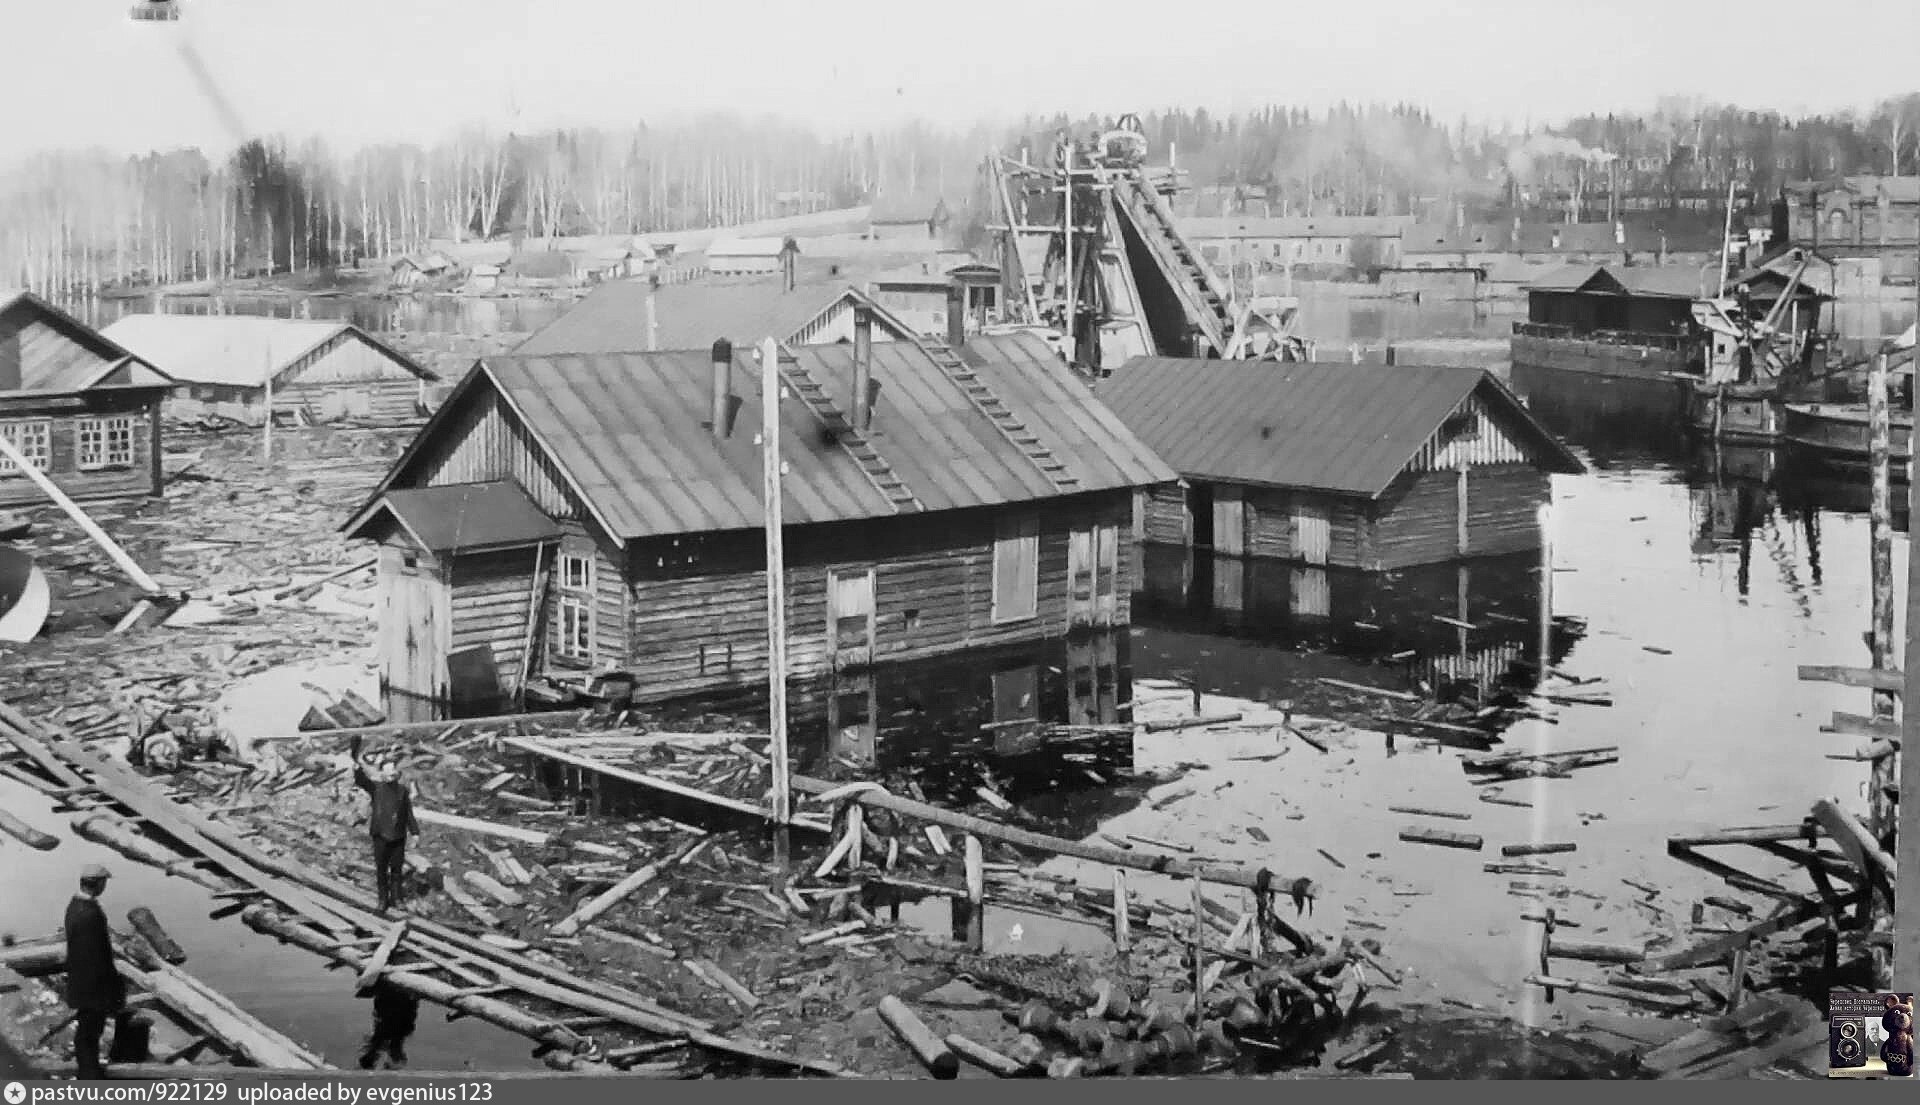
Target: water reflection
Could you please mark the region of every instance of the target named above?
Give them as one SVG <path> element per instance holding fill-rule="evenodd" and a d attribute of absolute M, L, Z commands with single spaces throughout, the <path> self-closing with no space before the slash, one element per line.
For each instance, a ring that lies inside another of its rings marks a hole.
<path fill-rule="evenodd" d="M 1430 688 L 1444 699 L 1487 700 L 1506 683 L 1531 679 L 1539 649 L 1542 596 L 1537 553 L 1482 557 L 1379 574 L 1220 556 L 1162 545 L 1141 549 L 1143 589 L 1134 599 L 1135 623 L 1147 631 L 1137 645 L 1159 671 L 1189 671 L 1212 691 L 1267 701 L 1323 676 L 1399 689 Z M 1557 663 L 1578 631 L 1573 624 L 1555 620 L 1549 626 L 1550 663 Z"/>
<path fill-rule="evenodd" d="M 1579 447 L 1597 468 L 1635 470 L 1684 464 L 1691 449 L 1678 388 L 1670 381 L 1617 378 L 1516 364 L 1511 369 L 1511 384 L 1526 400 L 1532 414 L 1571 445 Z"/>
<path fill-rule="evenodd" d="M 420 1001 L 382 979 L 374 984 L 372 995 L 372 1027 L 358 1059 L 360 1068 L 370 1070 L 381 1066 L 390 1069 L 405 1067 L 407 1060 L 405 1045 L 417 1026 Z"/>

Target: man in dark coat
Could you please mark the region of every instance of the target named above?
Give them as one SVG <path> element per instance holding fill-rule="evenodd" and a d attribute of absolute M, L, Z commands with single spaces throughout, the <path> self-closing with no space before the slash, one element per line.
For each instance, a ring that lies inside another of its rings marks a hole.
<path fill-rule="evenodd" d="M 80 892 L 69 902 L 64 919 L 66 947 L 65 970 L 65 1000 L 76 1013 L 76 1062 L 80 1079 L 104 1079 L 100 1043 L 109 1016 L 116 1021 L 116 1041 L 126 1025 L 126 983 L 116 968 L 108 921 L 99 901 L 109 877 L 105 868 L 91 863 L 80 870 Z"/>
<path fill-rule="evenodd" d="M 357 734 L 350 740 L 350 753 L 355 763 L 355 784 L 369 794 L 371 802 L 369 824 L 380 911 L 401 908 L 404 903 L 404 879 L 405 845 L 408 836 L 418 834 L 410 792 L 399 776 L 397 764 L 393 759 L 361 758 L 361 738 Z"/>

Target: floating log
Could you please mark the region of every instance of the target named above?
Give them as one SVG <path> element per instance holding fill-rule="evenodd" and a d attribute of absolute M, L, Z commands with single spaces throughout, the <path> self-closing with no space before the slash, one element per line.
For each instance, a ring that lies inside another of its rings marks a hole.
<path fill-rule="evenodd" d="M 691 787 L 616 765 L 570 753 L 541 740 L 509 737 L 502 740 L 504 745 L 615 779 L 763 819 L 767 816 L 767 808 Z M 799 827 L 813 827 L 805 822 L 794 822 Z"/>
<path fill-rule="evenodd" d="M 317 1070 L 328 1068 L 326 1061 L 251 1016 L 221 995 L 175 967 L 155 961 L 147 972 L 125 969 L 129 981 L 152 994 L 166 1006 L 188 1017 L 228 1048 L 251 1063 L 265 1067 Z"/>
<path fill-rule="evenodd" d="M 1196 850 L 1191 846 L 1183 844 L 1135 834 L 1127 834 L 1130 840 L 1137 843 L 1170 851 L 1186 854 L 1191 854 Z"/>
<path fill-rule="evenodd" d="M 1718 845 L 1779 843 L 1806 839 L 1809 833 L 1805 823 L 1791 825 L 1765 826 L 1733 828 L 1688 836 L 1669 837 L 1669 849 Z"/>
<path fill-rule="evenodd" d="M 469 884 L 487 895 L 503 906 L 509 908 L 516 908 L 524 905 L 524 897 L 502 884 L 493 878 L 477 871 L 467 871 L 462 874 L 462 878 Z"/>
<path fill-rule="evenodd" d="M 1526 863 L 1485 863 L 1482 870 L 1488 873 L 1543 877 L 1565 877 L 1565 869 L 1545 865 Z"/>
<path fill-rule="evenodd" d="M 1822 799 L 1813 806 L 1813 817 L 1855 865 L 1864 873 L 1875 869 L 1889 887 L 1895 882 L 1896 864 L 1892 856 L 1887 854 L 1857 817 L 1841 809 L 1833 801 Z"/>
<path fill-rule="evenodd" d="M 959 1060 L 955 1053 L 939 1038 L 897 997 L 889 995 L 880 1000 L 878 1011 L 880 1017 L 936 1079 L 949 1080 L 958 1077 Z"/>
<path fill-rule="evenodd" d="M 0 831 L 39 851 L 50 851 L 56 848 L 60 842 L 57 838 L 33 828 L 10 813 L 0 809 Z"/>
<path fill-rule="evenodd" d="M 1410 806 L 1389 806 L 1388 810 L 1395 813 L 1419 816 L 1426 816 L 1464 821 L 1472 819 L 1472 814 L 1463 812 Z"/>
<path fill-rule="evenodd" d="M 728 994 L 745 1009 L 750 1011 L 758 1007 L 761 1003 L 760 999 L 745 986 L 726 972 L 711 960 L 688 960 L 689 965 L 697 965 L 717 986 Z"/>
<path fill-rule="evenodd" d="M 152 948 L 155 953 L 168 964 L 178 965 L 187 961 L 187 954 L 162 927 L 152 911 L 145 907 L 135 907 L 129 911 L 128 920 L 130 925 Z"/>
<path fill-rule="evenodd" d="M 1082 859 L 1113 866 L 1160 873 L 1177 877 L 1200 877 L 1203 881 L 1257 890 L 1263 883 L 1260 871 L 1206 866 L 1173 857 L 1145 855 L 1081 841 L 1072 841 L 1015 828 L 893 795 L 885 790 L 865 792 L 852 799 L 863 804 L 1033 850 Z M 793 781 L 795 790 L 815 794 L 831 790 L 834 784 L 796 774 Z M 1272 885 L 1290 885 L 1296 880 L 1276 871 L 1267 873 Z"/>
<path fill-rule="evenodd" d="M 1570 760 L 1581 760 L 1594 757 L 1617 757 L 1619 746 L 1600 746 L 1591 748 L 1549 753 L 1539 753 L 1517 750 L 1466 754 L 1462 760 L 1463 764 L 1472 770 L 1490 770 L 1527 761 L 1537 760 L 1551 762 Z"/>
<path fill-rule="evenodd" d="M 1477 851 L 1483 847 L 1483 838 L 1478 835 L 1421 827 L 1411 827 L 1399 831 L 1398 838 L 1404 842 L 1421 843 Z"/>
<path fill-rule="evenodd" d="M 1419 697 L 1409 693 L 1345 681 L 1328 677 L 1318 677 L 1316 681 L 1324 685 L 1357 692 L 1377 695 L 1401 701 L 1414 702 L 1420 701 Z"/>
<path fill-rule="evenodd" d="M 96 812 L 78 815 L 70 823 L 76 835 L 107 847 L 134 860 L 159 869 L 170 875 L 182 877 L 213 892 L 231 889 L 231 884 L 226 880 L 193 864 L 141 834 L 133 824 L 115 815 Z"/>
<path fill-rule="evenodd" d="M 953 1033 L 946 1036 L 943 1041 L 947 1048 L 959 1057 L 1000 1077 L 1016 1077 L 1028 1070 L 1028 1066 L 973 1041 L 958 1033 Z"/>
<path fill-rule="evenodd" d="M 1576 850 L 1576 844 L 1568 842 L 1544 842 L 1542 843 L 1524 843 L 1503 845 L 1501 849 L 1502 856 L 1509 857 L 1570 853 Z"/>
<path fill-rule="evenodd" d="M 1896 694 L 1902 693 L 1906 687 L 1902 671 L 1841 666 L 1801 665 L 1798 669 L 1799 681 L 1834 683 Z"/>
<path fill-rule="evenodd" d="M 1226 724 L 1242 720 L 1243 714 L 1239 712 L 1224 713 L 1165 720 L 1147 723 L 1144 727 L 1147 732 L 1152 733 L 1175 731 L 1220 724 Z"/>
<path fill-rule="evenodd" d="M 626 898 L 658 877 L 664 867 L 661 863 L 652 863 L 634 872 L 620 882 L 592 900 L 569 916 L 554 925 L 551 931 L 556 936 L 565 937 L 571 936 Z M 680 852 L 682 856 L 690 852 L 693 845 Z"/>
<path fill-rule="evenodd" d="M 1628 944 L 1616 944 L 1549 937 L 1547 952 L 1552 958 L 1597 962 L 1628 964 L 1644 962 L 1647 954 L 1644 946 Z"/>
<path fill-rule="evenodd" d="M 64 968 L 65 946 L 64 938 L 56 936 L 0 947 L 0 971 L 10 970 L 27 977 L 38 977 L 62 972 Z"/>

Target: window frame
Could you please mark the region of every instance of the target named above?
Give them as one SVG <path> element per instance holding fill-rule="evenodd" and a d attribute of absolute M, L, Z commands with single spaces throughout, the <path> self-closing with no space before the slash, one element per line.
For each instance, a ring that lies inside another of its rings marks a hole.
<path fill-rule="evenodd" d="M 77 470 L 85 472 L 124 470 L 134 468 L 136 460 L 135 420 L 129 416 L 94 416 L 76 419 L 74 423 L 75 464 Z M 88 437 L 90 433 L 99 435 L 99 444 L 94 457 L 89 459 Z M 124 433 L 124 449 L 116 449 L 114 439 L 116 432 Z"/>
<path fill-rule="evenodd" d="M 558 592 L 553 655 L 556 659 L 591 665 L 597 658 L 595 595 L 594 589 L 597 566 L 592 552 L 560 552 L 559 561 L 556 582 Z"/>
<path fill-rule="evenodd" d="M 43 473 L 50 471 L 52 460 L 53 419 L 44 418 L 0 420 L 0 435 L 5 435 L 7 439 L 35 469 Z M 25 478 L 25 473 L 9 458 L 0 456 L 0 478 Z M 38 449 L 30 449 L 24 438 L 36 438 Z"/>

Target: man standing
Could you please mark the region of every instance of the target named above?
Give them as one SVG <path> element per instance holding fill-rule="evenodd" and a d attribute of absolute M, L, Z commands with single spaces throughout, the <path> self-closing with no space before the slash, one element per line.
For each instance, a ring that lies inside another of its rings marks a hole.
<path fill-rule="evenodd" d="M 397 762 L 391 758 L 361 758 L 362 737 L 355 735 L 350 740 L 350 753 L 355 762 L 355 784 L 369 794 L 371 801 L 369 824 L 380 911 L 401 908 L 404 903 L 404 867 L 406 838 L 419 833 L 407 785 L 400 780 Z"/>
<path fill-rule="evenodd" d="M 80 871 L 80 891 L 67 906 L 64 922 L 66 946 L 66 1003 L 77 1012 L 75 1052 L 79 1079 L 99 1080 L 105 1077 L 100 1057 L 100 1042 L 109 1015 L 116 1020 L 116 1042 L 125 1027 L 126 982 L 116 968 L 108 921 L 98 899 L 104 891 L 109 876 L 105 867 L 89 863 Z"/>

